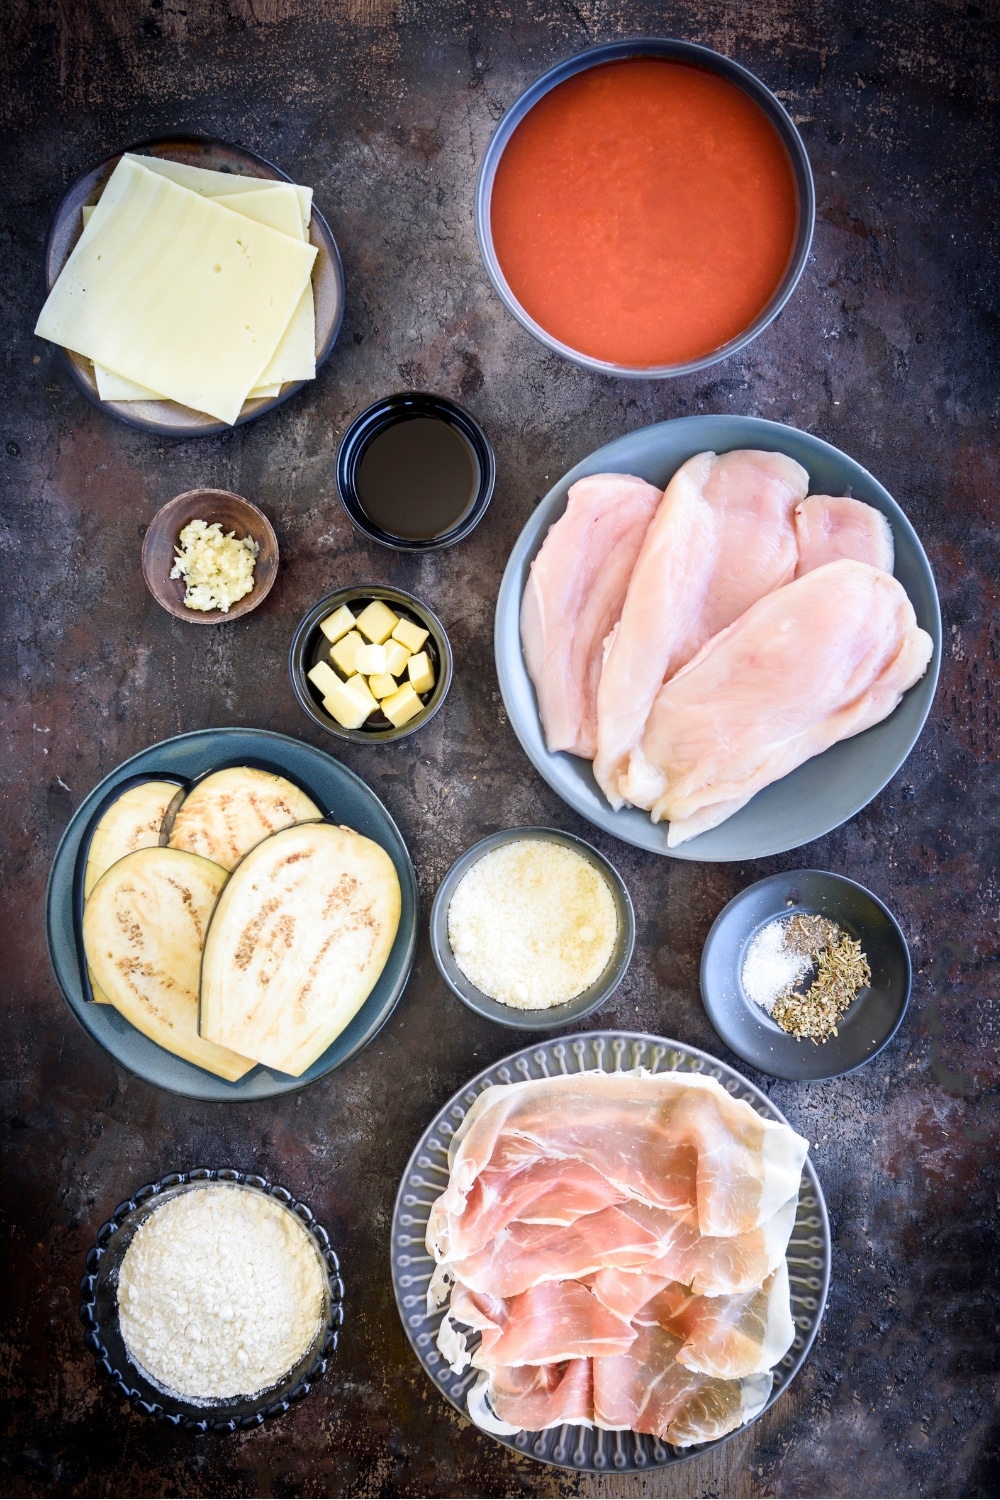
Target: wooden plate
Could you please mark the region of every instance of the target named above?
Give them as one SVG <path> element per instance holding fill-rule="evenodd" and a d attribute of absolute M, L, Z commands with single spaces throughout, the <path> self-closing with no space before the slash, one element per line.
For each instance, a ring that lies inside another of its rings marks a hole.
<path fill-rule="evenodd" d="M 257 607 L 271 590 L 277 574 L 278 562 L 278 543 L 273 528 L 264 513 L 246 499 L 229 491 L 204 488 L 182 493 L 162 507 L 156 514 L 145 535 L 142 551 L 142 570 L 149 590 L 160 605 L 177 618 L 194 625 L 215 625 L 239 619 Z M 186 590 L 184 579 L 170 576 L 181 530 L 194 519 L 220 523 L 224 533 L 235 533 L 237 538 L 252 537 L 258 547 L 252 590 L 224 612 L 218 609 L 204 612 L 189 608 L 183 603 Z"/>
<path fill-rule="evenodd" d="M 162 136 L 122 148 L 82 174 L 68 189 L 57 209 L 49 232 L 44 259 L 45 291 L 50 292 L 82 232 L 82 207 L 96 203 L 124 152 L 158 157 L 240 176 L 286 182 L 294 180 L 280 168 L 247 149 L 208 137 L 187 134 Z M 206 435 L 228 430 L 230 425 L 169 400 L 114 402 L 101 400 L 90 360 L 57 346 L 61 359 L 77 387 L 95 406 L 130 426 L 147 431 L 179 437 Z M 339 251 L 331 230 L 317 209 L 313 206 L 309 239 L 318 251 L 312 275 L 316 320 L 316 371 L 331 353 L 341 326 L 344 306 L 344 277 Z M 285 383 L 277 396 L 246 401 L 234 425 L 243 425 L 289 400 L 307 381 Z"/>

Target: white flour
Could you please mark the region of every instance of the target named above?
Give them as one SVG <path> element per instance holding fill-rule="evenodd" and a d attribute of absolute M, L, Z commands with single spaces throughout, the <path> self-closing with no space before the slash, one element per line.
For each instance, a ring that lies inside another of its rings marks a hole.
<path fill-rule="evenodd" d="M 311 1237 L 289 1210 L 268 1195 L 237 1184 L 211 1183 L 183 1192 L 161 1204 L 138 1229 L 122 1261 L 118 1289 L 120 1325 L 129 1354 L 160 1389 L 196 1403 L 259 1393 L 276 1384 L 305 1354 L 316 1335 L 324 1312 L 325 1271 Z"/>

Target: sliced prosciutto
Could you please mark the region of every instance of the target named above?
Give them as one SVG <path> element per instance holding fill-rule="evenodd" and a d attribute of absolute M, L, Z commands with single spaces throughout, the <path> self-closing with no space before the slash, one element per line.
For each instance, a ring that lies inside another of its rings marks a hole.
<path fill-rule="evenodd" d="M 609 1428 L 626 1428 L 652 1434 L 680 1447 L 712 1440 L 729 1433 L 761 1409 L 772 1386 L 771 1375 L 748 1376 L 745 1380 L 724 1380 L 689 1369 L 677 1359 L 684 1340 L 656 1325 L 640 1328 L 630 1349 L 624 1354 L 594 1362 L 594 1408 L 597 1425 Z"/>
<path fill-rule="evenodd" d="M 629 584 L 619 624 L 604 663 L 597 694 L 597 748 L 594 766 L 595 777 L 613 807 L 636 801 L 632 782 L 642 771 L 641 759 L 630 763 L 640 748 L 644 726 L 659 688 L 709 640 L 764 595 L 793 578 L 798 558 L 793 512 L 808 490 L 808 474 L 798 463 L 782 454 L 738 449 L 726 454 L 703 453 L 689 459 L 673 476 L 642 545 Z"/>
<path fill-rule="evenodd" d="M 672 848 L 727 819 L 763 788 L 837 742 L 857 734 L 886 718 L 926 670 L 934 649 L 930 636 L 918 627 L 912 605 L 900 583 L 883 571 L 855 561 L 839 560 L 821 566 L 757 602 L 736 623 L 718 635 L 658 693 L 642 740 L 646 779 L 642 802 L 656 820 L 669 820 L 668 845 Z"/>
<path fill-rule="evenodd" d="M 448 1185 L 431 1209 L 426 1242 L 437 1263 L 428 1292 L 429 1312 L 446 1304 L 437 1346 L 456 1374 L 472 1367 L 480 1372 L 467 1397 L 470 1416 L 488 1431 L 506 1434 L 572 1422 L 649 1432 L 681 1447 L 720 1436 L 759 1412 L 771 1388 L 770 1371 L 794 1336 L 785 1255 L 793 1227 L 807 1143 L 785 1124 L 766 1120 L 708 1076 L 686 1073 L 651 1074 L 639 1069 L 618 1073 L 588 1072 L 489 1087 L 476 1100 L 450 1143 Z"/>
<path fill-rule="evenodd" d="M 886 517 L 872 506 L 853 498 L 812 495 L 796 506 L 794 520 L 799 557 L 795 576 L 799 577 L 829 562 L 846 559 L 862 562 L 891 574 L 894 566 L 894 545 L 891 527 Z"/>
<path fill-rule="evenodd" d="M 593 759 L 596 752 L 597 691 L 603 660 L 604 641 L 620 618 L 629 580 L 646 532 L 662 498 L 662 491 L 640 479 L 629 475 L 601 474 L 583 478 L 570 487 L 565 512 L 549 531 L 531 567 L 522 600 L 520 624 L 525 662 L 536 691 L 539 713 L 549 749 Z"/>
<path fill-rule="evenodd" d="M 475 1101 L 451 1143 L 449 1184 L 430 1212 L 427 1235 L 428 1248 L 441 1262 L 453 1259 L 452 1236 L 461 1233 L 475 1180 L 496 1160 L 510 1160 L 510 1146 L 521 1165 L 544 1158 L 564 1162 L 566 1179 L 571 1181 L 577 1161 L 599 1173 L 629 1198 L 679 1214 L 694 1208 L 703 1235 L 738 1235 L 761 1225 L 796 1192 L 808 1143 L 785 1126 L 764 1119 L 746 1103 L 732 1098 L 713 1078 L 687 1073 L 650 1074 L 640 1070 L 609 1074 L 590 1072 L 489 1088 Z"/>

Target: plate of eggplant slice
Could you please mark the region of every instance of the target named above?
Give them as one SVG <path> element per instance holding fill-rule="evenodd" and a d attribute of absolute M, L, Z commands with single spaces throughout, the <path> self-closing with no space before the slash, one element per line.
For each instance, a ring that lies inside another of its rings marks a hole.
<path fill-rule="evenodd" d="M 244 729 L 214 729 L 178 736 L 135 755 L 102 781 L 76 811 L 53 859 L 46 901 L 46 929 L 51 963 L 63 994 L 80 1023 L 115 1060 L 144 1079 L 176 1093 L 202 1099 L 262 1098 L 298 1089 L 335 1069 L 367 1044 L 386 1021 L 406 984 L 413 961 L 418 923 L 417 883 L 406 846 L 386 808 L 360 778 L 322 750 L 276 733 Z"/>

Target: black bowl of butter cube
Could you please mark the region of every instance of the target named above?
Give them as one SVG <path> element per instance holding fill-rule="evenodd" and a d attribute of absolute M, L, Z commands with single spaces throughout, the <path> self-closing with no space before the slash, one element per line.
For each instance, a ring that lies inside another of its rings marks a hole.
<path fill-rule="evenodd" d="M 322 598 L 299 623 L 290 647 L 289 668 L 295 697 L 314 723 L 334 736 L 356 742 L 401 740 L 423 726 L 437 712 L 449 690 L 453 668 L 451 648 L 443 626 L 434 613 L 410 594 L 385 585 L 365 584 L 338 589 Z"/>

